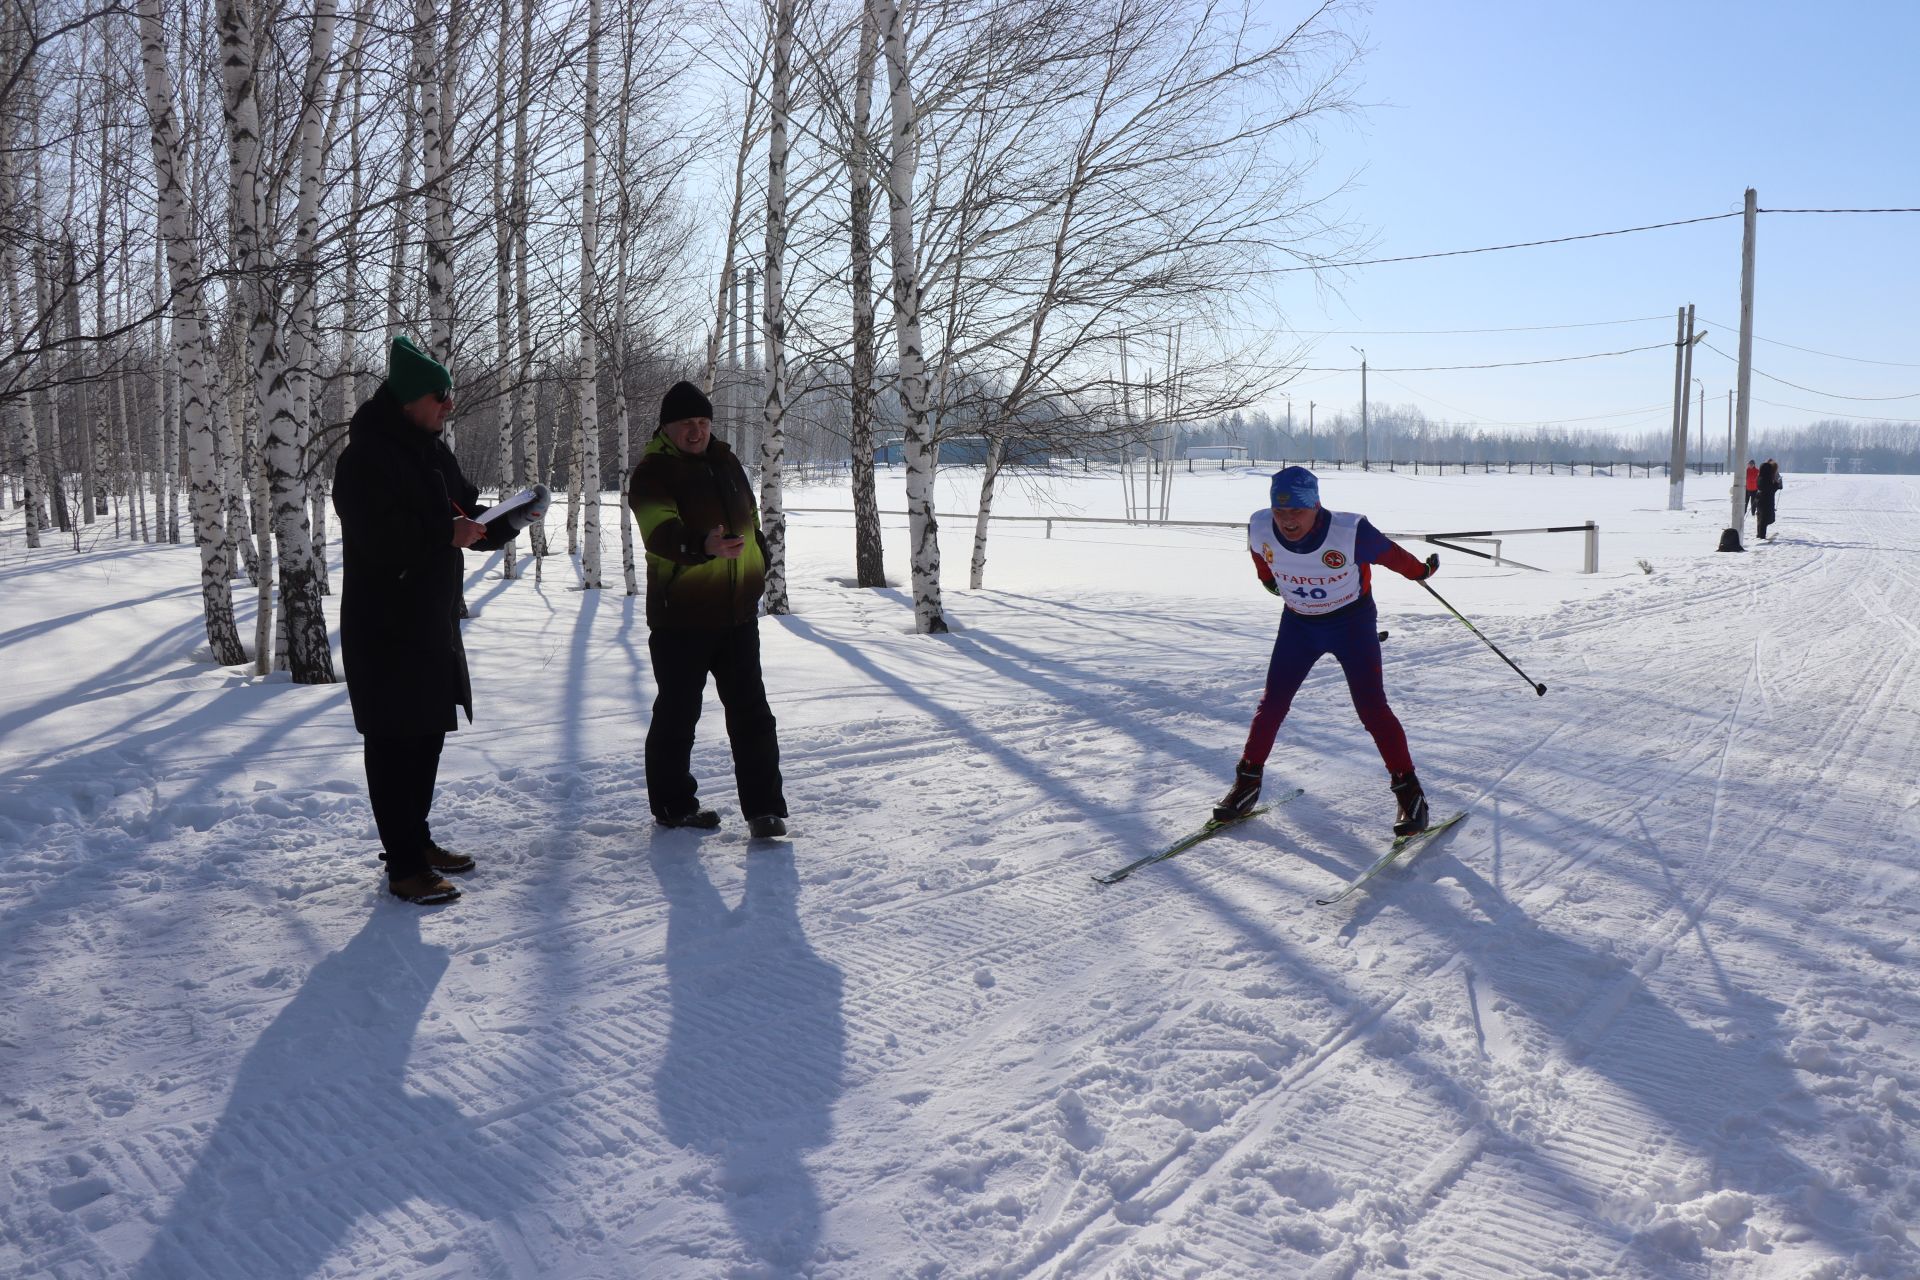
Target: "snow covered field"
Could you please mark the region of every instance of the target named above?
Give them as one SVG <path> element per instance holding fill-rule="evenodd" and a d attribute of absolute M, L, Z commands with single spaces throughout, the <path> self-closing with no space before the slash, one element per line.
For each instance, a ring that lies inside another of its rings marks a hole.
<path fill-rule="evenodd" d="M 749 851 L 737 816 L 708 836 L 650 825 L 639 758 L 652 691 L 640 601 L 578 592 L 560 560 L 537 588 L 473 557 L 467 632 L 480 720 L 448 740 L 435 833 L 482 860 L 460 903 L 423 911 L 384 897 L 344 687 L 304 688 L 207 665 L 192 548 L 25 551 L 17 515 L 0 522 L 0 1277 L 1432 1277 L 1912 1277 L 1920 1274 L 1920 993 L 1912 910 L 1920 885 L 1920 478 L 1789 476 L 1775 542 L 1717 556 L 1724 482 L 1691 482 L 1687 511 L 1667 513 L 1665 479 L 1325 474 L 1325 498 L 1396 532 L 1599 521 L 1602 573 L 1580 576 L 1577 536 L 1512 539 L 1504 550 L 1554 573 L 1497 568 L 1448 552 L 1435 585 L 1551 692 L 1535 694 L 1413 583 L 1377 578 L 1391 692 L 1437 814 L 1468 810 L 1465 824 L 1337 908 L 1312 905 L 1382 849 L 1392 799 L 1331 663 L 1302 690 L 1267 775 L 1307 796 L 1111 889 L 1088 879 L 1193 828 L 1230 779 L 1277 618 L 1232 530 L 996 525 L 985 591 L 964 585 L 971 521 L 944 524 L 951 637 L 916 637 L 904 590 L 853 590 L 848 519 L 794 516 L 791 615 L 762 625 L 794 816 L 790 842 Z M 1175 480 L 1174 517 L 1239 521 L 1265 501 L 1264 476 L 1232 471 Z M 1118 514 L 1112 474 L 1005 497 L 998 510 Z M 733 787 L 712 698 L 695 761 L 708 799 L 729 810 Z M 972 510 L 971 475 L 944 476 L 943 509 Z M 791 491 L 790 506 L 847 506 L 844 488 Z M 888 569 L 905 580 L 905 530 L 891 520 Z"/>

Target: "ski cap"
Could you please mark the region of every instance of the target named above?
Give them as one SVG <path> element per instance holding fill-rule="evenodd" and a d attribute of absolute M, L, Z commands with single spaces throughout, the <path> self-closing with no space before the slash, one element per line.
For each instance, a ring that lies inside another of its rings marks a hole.
<path fill-rule="evenodd" d="M 392 395 L 403 405 L 423 396 L 443 394 L 451 391 L 452 381 L 449 370 L 414 343 L 410 337 L 403 334 L 393 336 L 390 346 L 385 383 Z"/>
<path fill-rule="evenodd" d="M 1273 474 L 1270 491 L 1270 506 L 1277 508 L 1313 508 L 1319 506 L 1319 490 L 1317 476 L 1307 468 L 1295 464 Z"/>

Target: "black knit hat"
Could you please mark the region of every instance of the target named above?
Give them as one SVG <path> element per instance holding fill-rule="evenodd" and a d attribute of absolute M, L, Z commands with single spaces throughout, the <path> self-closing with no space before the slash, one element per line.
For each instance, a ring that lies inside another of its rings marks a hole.
<path fill-rule="evenodd" d="M 713 407 L 711 401 L 697 386 L 687 381 L 678 381 L 665 392 L 660 408 L 659 421 L 661 426 L 695 417 L 713 418 Z"/>

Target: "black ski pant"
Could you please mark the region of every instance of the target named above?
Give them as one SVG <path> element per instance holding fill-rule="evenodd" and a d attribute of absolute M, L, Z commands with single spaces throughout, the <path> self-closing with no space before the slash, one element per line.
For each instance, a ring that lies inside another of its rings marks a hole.
<path fill-rule="evenodd" d="M 364 757 L 369 796 L 390 880 L 429 872 L 428 852 L 432 842 L 427 818 L 432 803 L 438 765 L 446 736 L 445 732 L 408 736 L 367 735 L 364 739 Z"/>
<path fill-rule="evenodd" d="M 1757 514 L 1756 537 L 1762 539 L 1766 538 L 1769 526 L 1776 520 L 1775 501 L 1771 493 L 1761 495 L 1757 505 Z"/>
<path fill-rule="evenodd" d="M 645 769 L 651 812 L 660 819 L 682 816 L 697 808 L 697 783 L 690 771 L 690 759 L 707 679 L 711 675 L 724 710 L 740 806 L 744 817 L 787 816 L 774 717 L 768 704 L 761 667 L 757 620 L 726 628 L 663 628 L 650 631 L 649 646 L 657 692 L 645 745 Z"/>

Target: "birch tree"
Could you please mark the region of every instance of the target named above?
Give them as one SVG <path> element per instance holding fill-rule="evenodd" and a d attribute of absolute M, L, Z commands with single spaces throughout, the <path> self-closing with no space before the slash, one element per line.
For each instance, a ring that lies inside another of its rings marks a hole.
<path fill-rule="evenodd" d="M 500 0 L 496 55 L 500 63 L 495 78 L 492 185 L 495 240 L 495 335 L 498 424 L 496 445 L 502 495 L 511 492 L 515 476 L 515 448 L 519 417 L 513 373 L 511 312 L 514 226 L 510 211 L 508 185 L 510 163 L 507 142 L 509 66 L 507 57 L 514 44 L 514 0 Z M 517 577 L 517 538 L 508 540 L 503 550 L 501 577 L 507 581 Z"/>
<path fill-rule="evenodd" d="M 586 50 L 587 62 L 582 120 L 583 138 L 582 191 L 581 195 L 579 407 L 575 455 L 571 470 L 578 478 L 585 502 L 581 562 L 583 589 L 601 590 L 600 535 L 600 502 L 598 395 L 598 339 L 597 335 L 598 279 L 596 258 L 598 247 L 597 135 L 599 58 L 601 35 L 601 0 L 590 0 Z"/>
<path fill-rule="evenodd" d="M 849 193 L 849 245 L 852 309 L 850 388 L 851 489 L 854 513 L 856 578 L 859 587 L 885 586 L 883 541 L 874 471 L 875 361 L 875 306 L 872 275 L 872 165 L 873 149 L 872 90 L 876 69 L 879 34 L 873 5 L 863 3 L 856 39 L 852 118 L 846 146 Z"/>
<path fill-rule="evenodd" d="M 190 513 L 201 566 L 202 613 L 215 662 L 226 667 L 245 662 L 229 592 L 231 568 L 226 556 L 224 497 L 219 479 L 204 324 L 203 277 L 196 238 L 192 235 L 179 171 L 180 145 L 159 0 L 139 0 L 139 24 L 161 238 L 164 244 L 172 303 L 169 326 L 182 389 L 181 420 L 186 439 L 191 487 Z"/>
<path fill-rule="evenodd" d="M 930 634 L 946 633 L 940 589 L 940 555 L 933 483 L 934 452 L 927 419 L 926 365 L 920 319 L 921 288 L 914 252 L 914 183 L 919 134 L 909 75 L 904 22 L 898 0 L 869 0 L 882 39 L 889 76 L 891 129 L 887 186 L 892 264 L 892 297 L 898 352 L 900 394 L 904 413 L 904 442 L 913 597 L 917 631 Z"/>
<path fill-rule="evenodd" d="M 787 227 L 787 174 L 795 0 L 772 0 L 772 54 L 769 83 L 768 173 L 765 218 L 764 333 L 767 356 L 762 423 L 761 518 L 767 558 L 764 600 L 767 614 L 789 613 L 785 568 L 785 522 L 782 500 L 787 363 L 787 327 L 784 282 Z"/>

